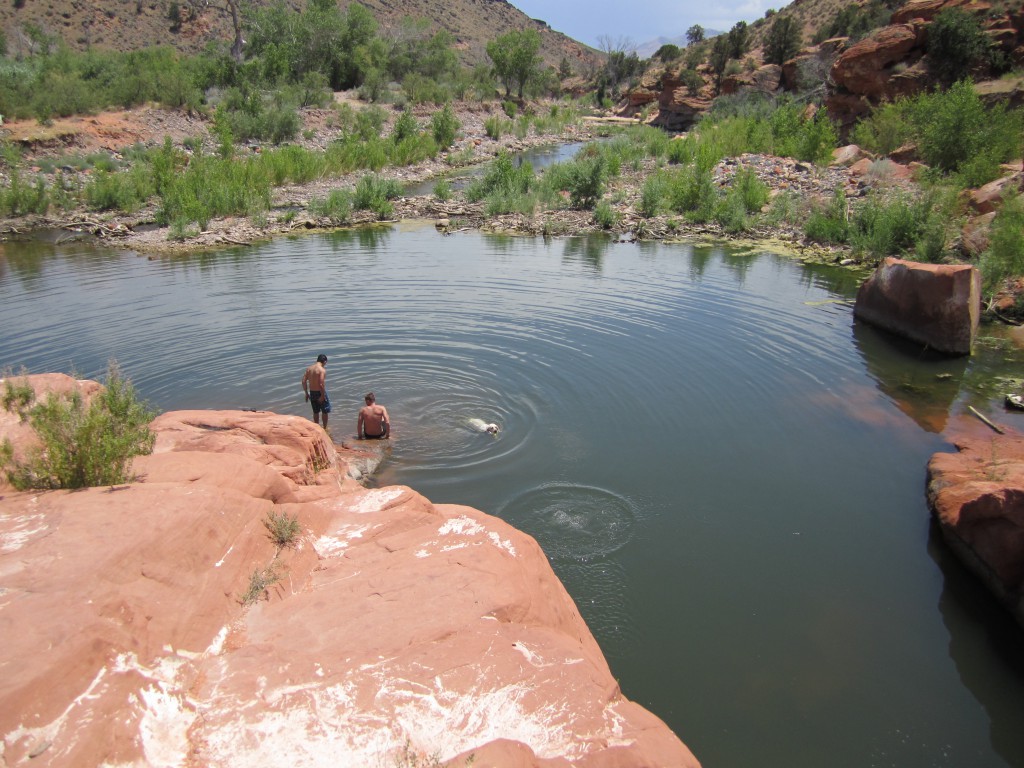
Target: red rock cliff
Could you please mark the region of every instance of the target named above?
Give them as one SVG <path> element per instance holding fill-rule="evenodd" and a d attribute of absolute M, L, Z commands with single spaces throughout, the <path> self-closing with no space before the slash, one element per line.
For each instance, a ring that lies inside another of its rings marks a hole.
<path fill-rule="evenodd" d="M 117 764 L 173 766 L 350 766 L 421 764 L 434 757 L 453 765 L 513 766 L 698 766 L 696 759 L 659 718 L 623 697 L 593 637 L 534 539 L 485 514 L 463 506 L 435 505 L 406 487 L 364 489 L 346 473 L 348 455 L 307 419 L 269 413 L 197 412 L 166 413 L 152 423 L 158 437 L 154 454 L 135 461 L 139 480 L 124 487 L 21 493 L 0 486 L 0 612 L 4 641 L 0 655 L 0 727 L 4 765 L 50 766 Z M 263 524 L 269 513 L 298 518 L 302 531 L 295 544 L 278 552 Z M 14 415 L 0 410 L 0 438 L 29 439 Z M 31 378 L 36 388 L 82 386 L 65 377 Z M 257 601 L 242 606 L 246 592 Z"/>

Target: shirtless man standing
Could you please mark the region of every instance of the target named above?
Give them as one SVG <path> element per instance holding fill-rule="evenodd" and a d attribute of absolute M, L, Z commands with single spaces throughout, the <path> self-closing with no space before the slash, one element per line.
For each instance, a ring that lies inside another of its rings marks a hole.
<path fill-rule="evenodd" d="M 326 430 L 328 423 L 328 415 L 331 407 L 326 392 L 326 373 L 325 366 L 328 359 L 325 354 L 319 354 L 315 363 L 307 368 L 302 379 L 302 384 L 305 394 L 306 401 L 311 403 L 314 422 L 319 424 L 322 412 L 322 425 Z"/>
<path fill-rule="evenodd" d="M 385 439 L 389 437 L 390 431 L 390 422 L 388 412 L 384 406 L 376 405 L 374 392 L 369 392 L 364 398 L 366 405 L 359 411 L 357 425 L 357 434 L 362 439 Z"/>

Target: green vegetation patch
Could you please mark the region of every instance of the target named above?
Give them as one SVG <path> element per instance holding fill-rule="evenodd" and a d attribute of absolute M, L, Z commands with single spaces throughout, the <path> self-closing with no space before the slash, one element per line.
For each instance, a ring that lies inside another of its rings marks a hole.
<path fill-rule="evenodd" d="M 69 396 L 50 395 L 27 411 L 27 419 L 41 442 L 24 462 L 15 461 L 9 443 L 0 457 L 10 483 L 17 489 L 69 489 L 120 484 L 130 480 L 130 462 L 135 456 L 149 454 L 156 438 L 148 427 L 155 414 L 147 405 L 138 400 L 131 382 L 122 376 L 115 362 L 109 364 L 105 387 L 87 405 L 79 391 Z M 16 401 L 22 397 L 15 388 Z"/>

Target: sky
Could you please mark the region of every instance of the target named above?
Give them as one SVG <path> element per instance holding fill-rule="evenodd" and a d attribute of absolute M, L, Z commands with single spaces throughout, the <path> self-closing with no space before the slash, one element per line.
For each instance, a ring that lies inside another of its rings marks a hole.
<path fill-rule="evenodd" d="M 604 37 L 616 42 L 627 38 L 638 46 L 659 37 L 671 38 L 681 36 L 695 23 L 709 30 L 727 31 L 738 21 L 752 22 L 762 17 L 769 8 L 778 9 L 788 4 L 787 0 L 762 0 L 645 0 L 511 0 L 511 4 L 533 18 L 545 21 L 554 29 L 593 47 L 599 47 L 600 38 Z"/>

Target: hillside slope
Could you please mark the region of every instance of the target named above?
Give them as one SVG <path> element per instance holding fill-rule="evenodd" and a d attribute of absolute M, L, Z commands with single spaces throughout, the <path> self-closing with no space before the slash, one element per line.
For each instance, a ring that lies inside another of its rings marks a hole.
<path fill-rule="evenodd" d="M 59 38 L 75 50 L 90 48 L 133 50 L 155 45 L 169 44 L 184 52 L 196 53 L 212 42 L 231 43 L 230 16 L 216 8 L 221 3 L 212 3 L 196 16 L 189 14 L 185 0 L 175 3 L 170 0 L 32 0 L 28 2 L 0 2 L 0 26 L 7 37 L 9 54 L 26 55 L 32 46 L 27 32 L 32 26 Z M 456 47 L 464 64 L 473 65 L 487 61 L 485 47 L 488 41 L 508 31 L 532 28 L 540 31 L 545 62 L 557 66 L 564 56 L 577 68 L 598 55 L 592 49 L 553 30 L 544 21 L 531 19 L 505 0 L 360 0 L 376 16 L 383 31 L 398 24 L 406 16 L 426 18 L 437 28 L 450 31 L 456 40 Z M 172 32 L 171 9 L 175 4 L 181 9 L 182 23 L 178 32 Z M 272 0 L 244 0 L 243 5 L 262 7 L 270 5 Z M 286 0 L 286 4 L 297 9 L 305 7 L 305 0 Z M 341 0 L 342 7 L 347 7 L 349 0 Z"/>

